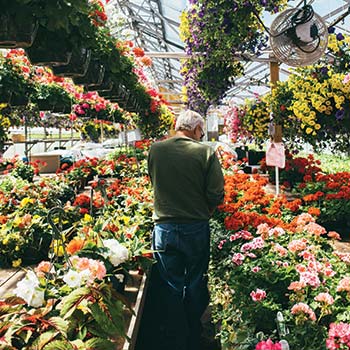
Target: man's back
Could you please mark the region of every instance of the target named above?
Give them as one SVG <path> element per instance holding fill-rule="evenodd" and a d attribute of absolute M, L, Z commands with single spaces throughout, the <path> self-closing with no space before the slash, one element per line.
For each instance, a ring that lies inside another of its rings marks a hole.
<path fill-rule="evenodd" d="M 151 147 L 148 161 L 149 173 L 154 187 L 155 203 L 155 222 L 188 222 L 204 220 L 208 220 L 211 210 L 223 200 L 223 178 L 219 162 L 213 150 L 208 146 L 204 145 L 199 142 L 187 137 L 174 137 L 167 140 L 156 143 Z"/>

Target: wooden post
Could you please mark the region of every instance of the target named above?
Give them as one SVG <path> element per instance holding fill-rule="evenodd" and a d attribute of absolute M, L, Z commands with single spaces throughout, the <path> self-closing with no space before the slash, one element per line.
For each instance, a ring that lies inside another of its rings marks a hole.
<path fill-rule="evenodd" d="M 279 79 L 279 63 L 275 61 L 273 56 L 270 56 L 270 77 L 271 87 L 272 91 L 276 86 Z M 272 137 L 274 142 L 278 143 L 282 142 L 282 127 L 283 126 L 274 124 Z M 279 194 L 279 170 L 278 166 L 275 166 L 275 172 L 276 192 L 276 196 L 280 195 Z"/>

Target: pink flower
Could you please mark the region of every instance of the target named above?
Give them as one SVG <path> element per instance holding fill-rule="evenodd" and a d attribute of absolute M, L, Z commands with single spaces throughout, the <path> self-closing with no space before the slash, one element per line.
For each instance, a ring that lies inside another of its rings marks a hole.
<path fill-rule="evenodd" d="M 317 236 L 321 236 L 323 234 L 327 233 L 326 229 L 322 226 L 314 222 L 311 222 L 306 225 L 305 226 L 305 230 L 308 232 Z"/>
<path fill-rule="evenodd" d="M 245 256 L 244 255 L 240 253 L 235 253 L 237 254 L 234 254 L 232 258 L 232 262 L 238 266 L 242 265 L 245 258 Z"/>
<path fill-rule="evenodd" d="M 334 298 L 328 293 L 320 293 L 314 298 L 316 302 L 317 301 L 322 302 L 328 305 L 332 305 L 334 302 Z"/>
<path fill-rule="evenodd" d="M 259 302 L 264 299 L 266 298 L 266 292 L 264 290 L 258 289 L 256 291 L 252 291 L 250 294 L 251 297 L 253 301 Z"/>
<path fill-rule="evenodd" d="M 336 290 L 338 292 L 344 291 L 349 292 L 350 290 L 350 277 L 344 277 L 339 283 Z"/>
<path fill-rule="evenodd" d="M 304 282 L 298 281 L 293 281 L 293 283 L 292 281 L 288 287 L 288 290 L 299 291 L 306 287 L 306 284 Z"/>
<path fill-rule="evenodd" d="M 256 273 L 260 271 L 261 269 L 262 268 L 258 266 L 254 266 L 256 267 L 253 267 L 251 271 L 254 273 Z"/>
<path fill-rule="evenodd" d="M 291 310 L 291 313 L 295 315 L 303 314 L 313 321 L 316 321 L 316 316 L 314 312 L 307 304 L 303 303 L 300 302 L 300 303 L 294 305 Z"/>
<path fill-rule="evenodd" d="M 349 73 L 346 75 L 345 76 L 343 80 L 343 84 L 347 84 L 350 80 L 350 73 Z"/>
<path fill-rule="evenodd" d="M 326 341 L 326 345 L 327 349 L 333 350 L 340 349 L 349 349 L 350 347 L 350 324 L 349 324 L 341 322 L 337 324 L 335 323 L 331 323 L 329 328 L 328 337 Z"/>
<path fill-rule="evenodd" d="M 282 350 L 282 346 L 281 343 L 278 342 L 274 343 L 273 342 L 271 339 L 266 340 L 268 341 L 262 341 L 257 344 L 255 348 L 257 350 Z"/>

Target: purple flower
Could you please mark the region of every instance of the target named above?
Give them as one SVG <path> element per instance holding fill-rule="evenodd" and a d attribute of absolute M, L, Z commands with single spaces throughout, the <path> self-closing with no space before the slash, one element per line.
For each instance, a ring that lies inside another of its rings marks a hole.
<path fill-rule="evenodd" d="M 328 71 L 328 68 L 326 67 L 322 67 L 320 70 L 320 71 L 323 75 L 327 75 Z"/>
<path fill-rule="evenodd" d="M 344 37 L 342 33 L 338 33 L 336 36 L 337 40 L 339 40 L 339 41 L 344 39 Z"/>
<path fill-rule="evenodd" d="M 336 119 L 338 120 L 342 120 L 344 117 L 345 112 L 344 109 L 341 109 L 337 111 L 335 117 L 336 115 Z"/>
<path fill-rule="evenodd" d="M 331 34 L 333 34 L 335 31 L 335 27 L 329 27 L 328 29 L 328 33 Z"/>

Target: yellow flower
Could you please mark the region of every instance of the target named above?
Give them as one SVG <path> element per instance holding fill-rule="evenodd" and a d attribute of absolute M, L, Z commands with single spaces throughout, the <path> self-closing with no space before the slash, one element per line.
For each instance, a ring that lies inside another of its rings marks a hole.
<path fill-rule="evenodd" d="M 89 214 L 85 214 L 83 218 L 84 223 L 85 222 L 89 222 L 93 221 L 93 219 Z"/>
<path fill-rule="evenodd" d="M 19 257 L 19 259 L 12 261 L 12 266 L 15 268 L 20 266 L 22 262 L 22 261 Z"/>
<path fill-rule="evenodd" d="M 2 244 L 4 245 L 7 245 L 9 241 L 8 237 L 6 237 L 2 240 Z"/>
<path fill-rule="evenodd" d="M 20 203 L 20 208 L 22 208 L 28 205 L 29 204 L 33 204 L 35 203 L 35 199 L 33 198 L 26 197 L 22 199 Z"/>
<path fill-rule="evenodd" d="M 128 225 L 130 221 L 130 217 L 126 216 L 123 216 L 121 219 L 124 221 L 125 225 Z"/>
<path fill-rule="evenodd" d="M 320 124 L 315 124 L 314 128 L 316 129 L 314 130 L 318 130 L 322 127 L 321 126 Z"/>
<path fill-rule="evenodd" d="M 307 127 L 306 130 L 306 134 L 311 134 L 313 131 L 313 129 L 309 127 Z"/>

